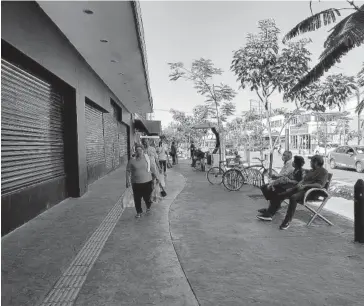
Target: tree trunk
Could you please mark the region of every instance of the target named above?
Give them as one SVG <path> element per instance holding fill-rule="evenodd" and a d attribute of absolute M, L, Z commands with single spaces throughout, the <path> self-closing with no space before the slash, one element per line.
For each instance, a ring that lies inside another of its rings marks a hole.
<path fill-rule="evenodd" d="M 271 127 L 270 116 L 268 107 L 266 107 L 267 120 L 268 126 L 269 144 L 270 148 L 269 161 L 269 175 L 270 177 L 272 173 L 273 155 L 274 149 L 273 145 L 272 136 Z M 266 105 L 268 105 L 268 102 L 266 102 Z"/>

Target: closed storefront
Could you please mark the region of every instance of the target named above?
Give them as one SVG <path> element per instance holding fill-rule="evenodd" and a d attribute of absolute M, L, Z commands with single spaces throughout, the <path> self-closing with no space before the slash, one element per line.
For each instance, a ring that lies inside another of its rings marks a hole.
<path fill-rule="evenodd" d="M 107 173 L 120 166 L 120 153 L 119 134 L 118 125 L 121 120 L 121 110 L 116 104 L 112 102 L 111 104 L 112 108 L 112 113 L 103 113 L 104 121 L 104 135 L 105 145 L 106 165 Z"/>
<path fill-rule="evenodd" d="M 2 143 L 1 150 L 1 184 L 3 205 L 2 210 L 3 222 L 9 223 L 2 227 L 8 229 L 14 225 L 25 222 L 34 216 L 46 206 L 52 203 L 53 198 L 60 200 L 67 197 L 65 185 L 64 138 L 64 114 L 63 99 L 60 93 L 56 91 L 51 84 L 38 78 L 6 60 L 2 59 L 1 66 L 2 73 L 1 82 L 1 127 L 2 131 L 1 136 Z M 20 206 L 25 202 L 17 202 L 18 198 L 28 198 L 28 204 L 34 205 L 24 212 Z M 38 199 L 34 204 L 29 198 Z M 11 218 L 6 215 L 11 213 Z M 52 190 L 53 186 L 57 190 Z M 47 200 L 42 199 L 47 196 Z M 14 211 L 19 212 L 14 215 Z"/>
<path fill-rule="evenodd" d="M 119 155 L 120 163 L 123 164 L 127 163 L 129 156 L 130 151 L 129 146 L 128 131 L 128 127 L 124 124 L 120 122 L 118 124 L 119 150 Z"/>
<path fill-rule="evenodd" d="M 103 118 L 103 112 L 89 101 L 87 99 L 85 107 L 86 127 L 86 149 L 87 171 L 87 177 L 88 185 L 104 175 L 106 171 L 105 168 L 105 150 L 104 141 Z"/>

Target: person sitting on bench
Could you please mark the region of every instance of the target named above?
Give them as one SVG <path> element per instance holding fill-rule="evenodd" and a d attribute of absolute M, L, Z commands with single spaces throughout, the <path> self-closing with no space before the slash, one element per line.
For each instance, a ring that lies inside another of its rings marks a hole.
<path fill-rule="evenodd" d="M 201 170 L 204 171 L 205 171 L 205 166 L 204 162 L 205 154 L 201 149 L 202 148 L 198 148 L 195 152 L 195 156 L 194 157 L 192 166 L 194 167 L 197 161 L 200 161 L 201 165 Z"/>
<path fill-rule="evenodd" d="M 285 151 L 282 156 L 282 160 L 284 164 L 278 176 L 272 175 L 272 179 L 278 179 L 278 178 L 286 176 L 292 173 L 293 173 L 294 169 L 292 165 L 292 152 L 290 151 Z M 269 196 L 272 188 L 269 184 L 264 184 L 261 188 L 263 194 L 268 201 L 271 200 Z M 262 208 L 264 209 L 259 209 L 258 212 L 263 214 L 267 212 L 267 208 Z M 280 207 L 280 202 L 277 211 Z"/>
<path fill-rule="evenodd" d="M 260 210 L 262 214 L 257 216 L 258 219 L 265 221 L 271 221 L 273 217 L 279 209 L 283 200 L 279 195 L 281 193 L 288 189 L 293 187 L 299 183 L 303 178 L 303 172 L 304 174 L 303 166 L 305 162 L 303 156 L 294 156 L 294 160 L 292 164 L 294 171 L 290 173 L 286 176 L 282 176 L 277 179 L 272 181 L 267 188 L 262 189 L 263 194 L 267 200 L 271 201 L 268 209 Z"/>
<path fill-rule="evenodd" d="M 316 188 L 323 188 L 328 180 L 328 171 L 323 167 L 324 163 L 323 157 L 319 155 L 314 155 L 311 159 L 311 170 L 307 172 L 302 181 L 300 182 L 294 187 L 278 195 L 282 199 L 289 199 L 289 204 L 285 218 L 280 226 L 280 230 L 284 230 L 289 227 L 297 207 L 297 203 L 302 202 L 304 199 L 305 194 L 309 189 Z"/>

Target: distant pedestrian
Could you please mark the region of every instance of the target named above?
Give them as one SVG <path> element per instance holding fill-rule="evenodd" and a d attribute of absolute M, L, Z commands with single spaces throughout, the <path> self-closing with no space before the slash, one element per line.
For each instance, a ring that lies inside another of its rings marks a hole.
<path fill-rule="evenodd" d="M 172 142 L 171 149 L 171 151 L 170 151 L 172 159 L 173 165 L 176 165 L 176 161 L 177 149 L 175 145 L 175 142 Z"/>
<path fill-rule="evenodd" d="M 194 141 L 191 141 L 190 151 L 191 155 L 191 159 L 193 159 L 195 148 L 195 146 Z"/>
<path fill-rule="evenodd" d="M 160 141 L 157 150 L 160 167 L 161 171 L 164 175 L 165 176 L 167 175 L 166 171 L 167 167 L 167 162 L 169 162 L 168 151 L 167 147 L 164 145 L 162 141 Z"/>
<path fill-rule="evenodd" d="M 151 168 L 156 169 L 155 174 L 153 171 L 153 186 L 152 197 L 152 201 L 156 202 L 158 197 L 160 193 L 159 191 L 160 187 L 159 188 L 160 174 L 160 169 L 158 155 L 155 148 L 149 144 L 148 140 L 147 139 L 143 139 L 143 143 L 144 149 L 147 154 L 150 158 Z"/>
<path fill-rule="evenodd" d="M 152 203 L 151 198 L 153 187 L 153 181 L 152 174 L 156 169 L 151 167 L 151 163 L 147 154 L 144 154 L 143 148 L 140 144 L 136 144 L 135 149 L 135 158 L 129 160 L 127 167 L 126 174 L 126 185 L 128 189 L 132 185 L 135 208 L 137 213 L 136 218 L 140 218 L 143 212 L 141 204 L 141 199 L 143 198 L 147 208 L 147 212 L 149 212 L 151 208 Z"/>

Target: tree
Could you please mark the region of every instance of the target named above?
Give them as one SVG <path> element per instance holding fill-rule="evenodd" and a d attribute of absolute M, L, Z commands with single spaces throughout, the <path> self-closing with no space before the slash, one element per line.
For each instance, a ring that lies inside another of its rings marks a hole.
<path fill-rule="evenodd" d="M 311 97 L 306 100 L 302 100 L 301 106 L 309 110 L 324 112 L 327 110 L 327 106 L 330 109 L 338 108 L 341 111 L 342 106 L 344 106 L 348 98 L 354 94 L 357 90 L 356 82 L 354 77 L 346 76 L 342 74 L 329 75 L 326 80 L 318 85 L 317 84 L 313 85 L 313 84 L 308 87 L 311 91 Z"/>
<path fill-rule="evenodd" d="M 360 87 L 364 87 L 364 61 L 362 64 L 362 68 L 360 72 L 359 72 L 357 76 L 358 80 L 358 86 Z M 358 115 L 360 115 L 364 109 L 364 97 L 360 102 L 360 94 L 358 89 L 357 93 L 358 99 L 358 104 L 356 109 L 356 113 L 357 111 Z"/>
<path fill-rule="evenodd" d="M 184 64 L 180 62 L 174 63 L 168 63 L 172 71 L 169 76 L 171 81 L 176 81 L 182 78 L 183 80 L 192 81 L 197 92 L 206 98 L 205 100 L 208 118 L 213 118 L 217 120 L 219 130 L 222 128 L 222 122 L 226 122 L 228 117 L 234 114 L 235 110 L 235 104 L 231 102 L 236 95 L 236 92 L 229 86 L 222 83 L 218 84 L 213 84 L 213 78 L 222 75 L 223 69 L 215 68 L 211 60 L 202 58 L 201 59 L 193 61 L 192 65 L 190 69 L 185 68 Z"/>
<path fill-rule="evenodd" d="M 270 168 L 271 170 L 273 159 L 273 144 L 270 121 L 270 96 L 276 92 L 288 92 L 295 82 L 301 78 L 303 74 L 309 70 L 310 53 L 306 47 L 310 40 L 304 39 L 294 43 L 290 42 L 279 52 L 278 36 L 280 32 L 273 19 L 268 19 L 259 21 L 259 26 L 260 32 L 257 34 L 248 34 L 247 38 L 247 42 L 245 46 L 234 52 L 231 68 L 237 77 L 237 79 L 243 89 L 247 87 L 256 93 L 259 99 L 264 106 L 267 118 L 267 125 L 269 137 L 270 155 Z M 303 97 L 303 92 L 298 95 L 291 95 L 290 100 L 295 101 Z M 305 96 L 307 99 L 308 93 Z"/>
<path fill-rule="evenodd" d="M 349 135 L 350 129 L 349 122 L 348 118 L 341 118 L 337 120 L 337 125 L 336 125 L 334 133 L 337 135 L 339 135 L 339 139 L 340 145 L 342 142 L 342 137 L 345 145 L 349 140 Z"/>
<path fill-rule="evenodd" d="M 187 142 L 191 140 L 191 139 L 199 141 L 202 138 L 206 131 L 192 128 L 198 123 L 201 123 L 200 119 L 204 122 L 207 121 L 202 118 L 202 116 L 206 116 L 201 112 L 201 108 L 195 107 L 193 111 L 193 115 L 188 115 L 184 112 L 172 109 L 169 111 L 172 113 L 172 117 L 174 121 L 174 125 L 176 126 L 176 131 L 178 132 L 178 136 L 179 142 Z"/>
<path fill-rule="evenodd" d="M 322 25 L 329 25 L 336 22 L 337 17 L 341 16 L 340 11 L 346 9 L 352 10 L 353 12 L 343 19 L 330 30 L 331 31 L 324 44 L 324 50 L 320 56 L 318 64 L 301 78 L 292 88 L 290 92 L 295 92 L 299 91 L 310 84 L 318 80 L 324 73 L 337 63 L 339 63 L 341 57 L 354 48 L 360 46 L 364 41 L 364 4 L 360 8 L 356 6 L 353 1 L 347 1 L 351 7 L 338 9 L 336 8 L 331 8 L 312 15 L 299 23 L 284 36 L 283 43 L 303 33 L 314 31 L 322 27 Z M 312 11 L 312 1 L 310 1 L 311 13 Z"/>

